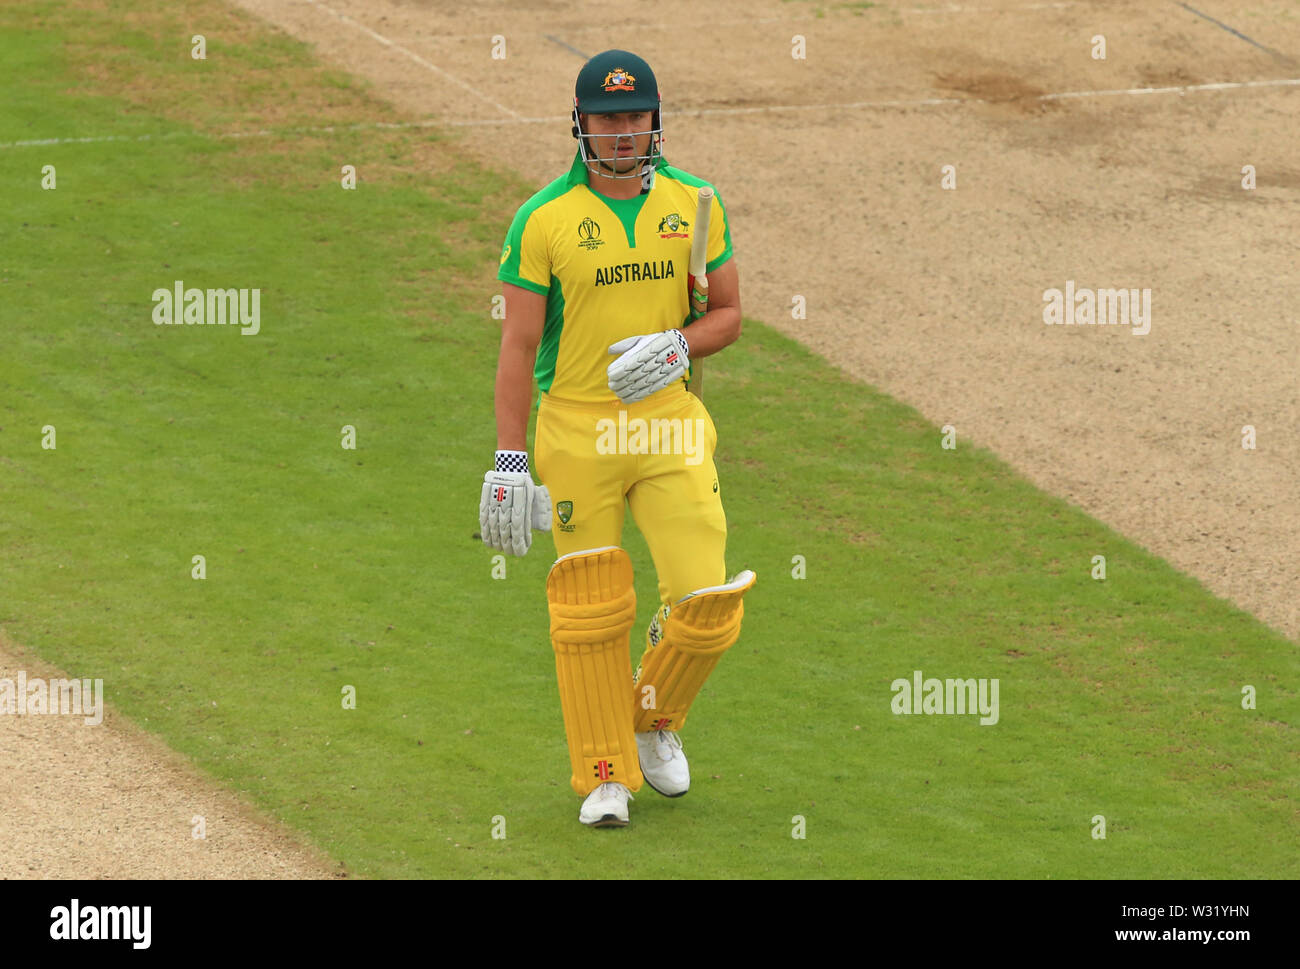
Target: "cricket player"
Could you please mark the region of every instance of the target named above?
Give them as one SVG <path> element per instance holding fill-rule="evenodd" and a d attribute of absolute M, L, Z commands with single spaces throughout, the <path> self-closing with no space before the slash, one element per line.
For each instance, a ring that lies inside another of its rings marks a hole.
<path fill-rule="evenodd" d="M 557 554 L 546 583 L 550 628 L 574 791 L 584 798 L 578 819 L 594 827 L 626 826 L 629 801 L 645 779 L 659 794 L 678 798 L 689 789 L 689 771 L 678 734 L 705 679 L 740 634 L 743 595 L 756 581 L 747 569 L 728 582 L 725 564 L 726 524 L 715 461 L 716 429 L 700 398 L 686 390 L 692 363 L 735 342 L 741 331 L 739 287 L 725 209 L 716 194 L 708 205 L 707 312 L 692 314 L 688 293 L 688 269 L 701 179 L 668 165 L 661 152 L 663 129 L 658 86 L 649 65 L 634 53 L 612 49 L 589 59 L 577 76 L 572 119 L 578 149 L 571 169 L 521 205 L 505 239 L 498 276 L 504 285 L 505 317 L 495 386 L 496 468 L 485 475 L 480 504 L 481 537 L 487 546 L 521 556 L 530 549 L 533 528 L 551 531 Z M 630 633 L 637 619 L 632 564 L 621 543 L 625 509 L 629 507 L 654 559 L 660 598 L 636 675 L 630 667 Z M 525 449 L 533 377 L 540 385 L 533 465 Z"/>

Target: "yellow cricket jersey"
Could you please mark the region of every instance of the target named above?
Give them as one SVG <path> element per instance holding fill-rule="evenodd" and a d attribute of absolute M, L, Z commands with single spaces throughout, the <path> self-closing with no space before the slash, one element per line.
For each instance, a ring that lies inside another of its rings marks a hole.
<path fill-rule="evenodd" d="M 658 159 L 652 189 L 628 200 L 610 199 L 589 189 L 587 170 L 578 152 L 569 173 L 546 186 L 521 206 L 512 222 L 502 252 L 498 279 L 547 296 L 546 318 L 533 372 L 541 390 L 556 397 L 583 402 L 618 401 L 607 385 L 607 368 L 616 358 L 607 348 L 623 338 L 686 327 L 690 322 L 688 271 L 699 187 L 710 184 Z M 734 254 L 724 205 L 715 190 L 710 217 L 707 272 L 713 272 Z"/>

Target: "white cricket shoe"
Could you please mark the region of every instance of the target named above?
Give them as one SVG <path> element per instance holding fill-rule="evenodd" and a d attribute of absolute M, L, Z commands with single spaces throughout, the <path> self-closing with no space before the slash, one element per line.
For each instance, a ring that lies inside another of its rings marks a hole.
<path fill-rule="evenodd" d="M 606 782 L 601 784 L 586 797 L 580 811 L 580 822 L 593 827 L 620 827 L 629 825 L 627 802 L 634 799 L 628 788 L 622 784 L 614 782 Z"/>
<path fill-rule="evenodd" d="M 646 781 L 656 792 L 668 797 L 680 797 L 689 791 L 690 781 L 689 769 L 680 739 L 675 731 L 660 730 L 636 733 L 641 770 Z"/>

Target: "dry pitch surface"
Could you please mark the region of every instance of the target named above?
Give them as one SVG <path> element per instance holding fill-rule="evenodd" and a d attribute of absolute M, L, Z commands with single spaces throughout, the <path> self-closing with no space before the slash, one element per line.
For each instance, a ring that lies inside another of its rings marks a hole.
<path fill-rule="evenodd" d="M 1300 637 L 1300 275 L 1300 165 L 1295 155 L 1300 99 L 1300 6 L 1290 0 L 1210 0 L 1192 5 L 1249 40 L 1173 2 L 1032 2 L 816 4 L 799 0 L 708 4 L 668 1 L 618 14 L 609 4 L 358 0 L 233 0 L 317 48 L 322 57 L 367 79 L 414 118 L 444 122 L 487 164 L 513 168 L 540 187 L 567 169 L 574 149 L 567 113 L 582 55 L 614 47 L 634 50 L 654 65 L 665 104 L 669 161 L 714 181 L 729 207 L 746 314 L 778 327 L 841 367 L 957 430 L 958 441 L 986 445 L 1043 489 L 1065 497 L 1294 639 Z M 1152 328 L 1046 326 L 1042 293 L 1071 281 L 1079 287 L 1151 289 Z M 956 190 L 940 187 L 944 165 L 956 166 Z M 1257 449 L 1241 447 L 1245 425 L 1256 428 Z M 1241 187 L 1245 165 L 1255 166 L 1257 188 Z M 806 319 L 791 318 L 794 296 L 806 299 Z M 1106 59 L 1092 57 L 1096 35 L 1106 38 Z M 795 35 L 805 38 L 805 59 L 792 57 Z M 505 58 L 493 58 L 494 36 L 505 37 Z"/>
<path fill-rule="evenodd" d="M 484 163 L 512 168 L 540 186 L 567 168 L 573 148 L 565 110 L 582 57 L 613 46 L 635 50 L 654 64 L 665 99 L 669 160 L 716 183 L 729 206 L 747 314 L 779 327 L 846 370 L 957 429 L 958 441 L 988 446 L 1042 488 L 1068 498 L 1294 639 L 1300 636 L 1300 394 L 1300 281 L 1295 226 L 1300 223 L 1300 170 L 1293 156 L 1300 95 L 1300 6 L 1286 1 L 1200 3 L 1218 25 L 1177 3 L 1015 2 L 866 7 L 787 2 L 712 4 L 706 31 L 697 4 L 664 2 L 616 16 L 605 3 L 394 3 L 387 0 L 232 0 L 315 47 L 324 58 L 366 78 L 414 119 L 446 123 Z M 79 733 L 67 717 L 7 718 L 0 733 L 10 823 L 0 822 L 13 877 L 324 877 L 333 867 L 208 784 L 150 738 L 110 715 L 104 730 Z M 1042 293 L 1072 280 L 1084 287 L 1152 290 L 1151 332 L 1135 337 L 1130 327 L 1044 326 Z M 0 676 L 54 674 L 8 642 L 0 645 Z M 207 820 L 207 839 L 177 838 L 175 828 L 199 814 Z M 1259 447 L 1242 449 L 1243 426 L 1254 426 Z M 944 165 L 955 166 L 956 189 L 941 187 Z M 1245 165 L 1255 166 L 1256 188 L 1242 188 Z M 1095 36 L 1105 36 L 1106 59 L 1093 59 Z M 806 319 L 790 313 L 796 295 L 807 302 Z M 492 58 L 494 36 L 505 37 L 505 58 Z M 798 34 L 807 56 L 792 57 Z"/>

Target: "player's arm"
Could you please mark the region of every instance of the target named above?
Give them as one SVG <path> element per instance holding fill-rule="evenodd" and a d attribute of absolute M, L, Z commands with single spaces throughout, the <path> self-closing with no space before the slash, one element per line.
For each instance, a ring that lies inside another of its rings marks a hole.
<path fill-rule="evenodd" d="M 495 404 L 498 450 L 526 450 L 527 426 L 530 409 L 536 353 L 543 331 L 547 300 L 546 296 L 509 283 L 503 283 L 505 313 L 495 386 Z"/>
<path fill-rule="evenodd" d="M 636 402 L 680 379 L 686 373 L 686 360 L 697 361 L 735 342 L 741 333 L 738 275 L 732 258 L 707 275 L 710 283 L 708 312 L 683 328 L 626 338 L 610 346 L 609 353 L 620 355 L 607 369 L 610 389 L 625 403 Z M 683 336 L 688 346 L 683 349 L 679 341 Z M 678 353 L 686 349 L 688 357 Z"/>
<path fill-rule="evenodd" d="M 689 357 L 694 360 L 709 356 L 736 341 L 741 333 L 741 315 L 738 274 L 735 259 L 731 258 L 708 275 L 709 290 L 708 299 L 708 312 L 682 329 L 689 345 Z"/>
<path fill-rule="evenodd" d="M 498 443 L 495 469 L 486 473 L 480 493 L 479 515 L 480 533 L 485 546 L 519 556 L 525 555 L 531 546 L 533 529 L 549 531 L 551 527 L 550 497 L 545 486 L 536 484 L 526 463 L 526 455 L 501 454 L 502 451 L 525 451 L 527 423 L 532 386 L 532 367 L 543 328 L 546 297 L 503 281 L 506 309 L 495 390 Z"/>

